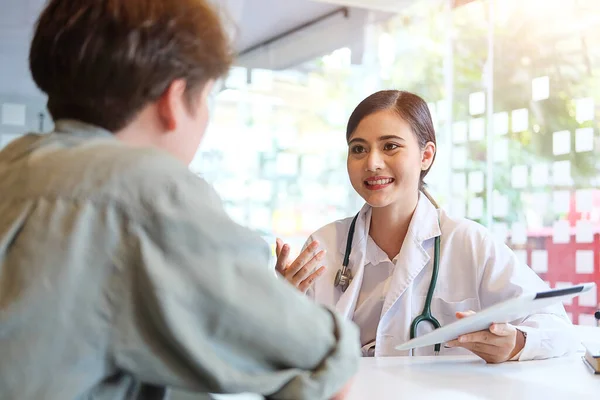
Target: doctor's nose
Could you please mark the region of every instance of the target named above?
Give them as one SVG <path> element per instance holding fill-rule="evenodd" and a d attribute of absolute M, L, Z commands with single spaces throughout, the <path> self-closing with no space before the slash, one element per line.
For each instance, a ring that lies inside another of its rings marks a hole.
<path fill-rule="evenodd" d="M 383 160 L 380 153 L 376 151 L 371 151 L 366 159 L 366 163 L 365 170 L 369 172 L 372 172 L 383 169 Z"/>

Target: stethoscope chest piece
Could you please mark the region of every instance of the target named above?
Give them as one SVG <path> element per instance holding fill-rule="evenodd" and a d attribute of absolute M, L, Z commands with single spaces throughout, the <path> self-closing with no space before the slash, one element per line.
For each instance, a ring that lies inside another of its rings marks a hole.
<path fill-rule="evenodd" d="M 345 268 L 345 267 L 337 271 L 336 276 L 334 282 L 334 286 L 336 287 L 340 287 L 343 293 L 344 292 L 345 292 L 349 286 L 352 281 L 352 277 L 350 273 L 349 269 Z"/>

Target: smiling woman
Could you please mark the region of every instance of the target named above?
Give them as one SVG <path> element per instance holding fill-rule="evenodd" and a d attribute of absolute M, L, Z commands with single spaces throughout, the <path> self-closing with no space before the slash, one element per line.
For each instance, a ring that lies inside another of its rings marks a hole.
<path fill-rule="evenodd" d="M 415 208 L 418 197 L 419 190 L 424 188 L 424 178 L 430 169 L 435 157 L 435 133 L 427 104 L 419 97 L 411 93 L 392 90 L 378 92 L 368 97 L 359 104 L 350 117 L 346 133 L 349 149 L 347 163 L 350 180 L 354 189 L 369 204 L 374 207 L 383 207 L 396 203 L 395 211 Z M 387 176 L 381 173 L 388 170 Z"/>
<path fill-rule="evenodd" d="M 404 91 L 386 90 L 371 95 L 359 104 L 349 118 L 346 134 L 348 144 L 347 167 L 352 186 L 366 203 L 357 215 L 325 225 L 309 237 L 301 257 L 289 265 L 286 260 L 289 249 L 278 243 L 278 269 L 284 277 L 318 302 L 336 309 L 359 326 L 363 356 L 426 355 L 437 354 L 441 346 L 417 349 L 411 353 L 396 350 L 396 346 L 415 336 L 448 324 L 494 304 L 529 291 L 547 291 L 547 285 L 504 244 L 496 241 L 486 229 L 472 221 L 449 216 L 424 194 L 424 179 L 433 164 L 436 152 L 435 132 L 427 104 L 418 96 Z M 569 322 L 562 305 L 556 305 L 508 324 L 494 324 L 487 330 L 463 335 L 462 340 L 440 350 L 443 356 L 471 352 L 491 363 L 559 356 L 576 349 L 578 344 L 571 332 Z"/>

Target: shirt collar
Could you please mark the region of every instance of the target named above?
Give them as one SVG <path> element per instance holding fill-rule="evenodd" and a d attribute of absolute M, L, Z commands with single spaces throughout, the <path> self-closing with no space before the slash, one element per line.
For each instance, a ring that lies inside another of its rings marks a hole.
<path fill-rule="evenodd" d="M 71 119 L 60 119 L 55 122 L 55 126 L 54 133 L 67 134 L 74 136 L 93 138 L 115 138 L 115 136 L 109 131 L 103 128 L 77 120 Z"/>
<path fill-rule="evenodd" d="M 407 234 L 413 237 L 417 243 L 421 243 L 427 240 L 441 235 L 438 212 L 436 208 L 424 194 L 420 191 L 419 196 L 418 203 L 408 228 Z M 371 216 L 371 207 L 366 203 L 360 211 L 357 220 L 355 228 L 355 233 L 353 237 L 352 253 L 366 251 L 365 256 L 365 262 L 374 265 L 378 264 L 389 259 L 386 253 L 377 246 L 368 234 L 370 226 Z M 341 254 L 345 253 L 347 233 L 343 237 L 339 244 L 339 250 Z"/>

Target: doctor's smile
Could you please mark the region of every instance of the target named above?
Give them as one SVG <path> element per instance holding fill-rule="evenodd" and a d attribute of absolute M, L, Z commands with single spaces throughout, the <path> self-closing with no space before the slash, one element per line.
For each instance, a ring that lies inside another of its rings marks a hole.
<path fill-rule="evenodd" d="M 378 190 L 383 189 L 389 186 L 394 182 L 393 178 L 378 176 L 375 177 L 366 179 L 364 182 L 367 189 L 372 190 Z"/>

